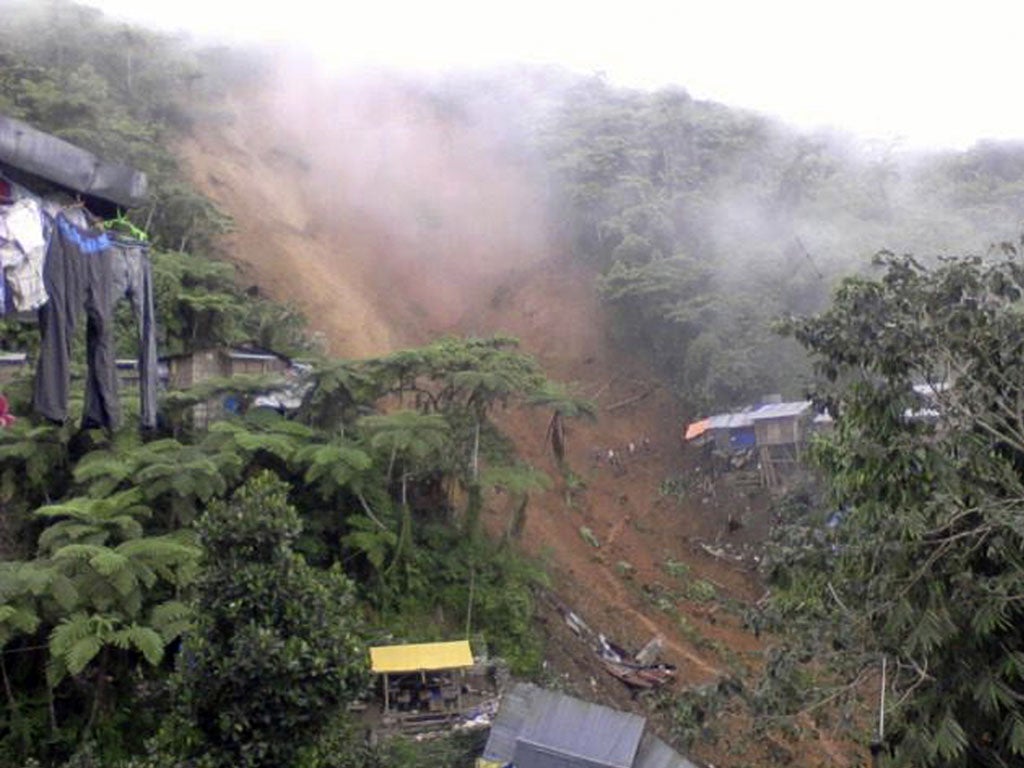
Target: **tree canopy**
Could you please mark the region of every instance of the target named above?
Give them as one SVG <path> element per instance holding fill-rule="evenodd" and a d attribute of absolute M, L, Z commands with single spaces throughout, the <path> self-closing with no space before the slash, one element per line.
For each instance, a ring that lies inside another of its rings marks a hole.
<path fill-rule="evenodd" d="M 780 549 L 772 568 L 781 593 L 776 604 L 789 617 L 815 627 L 805 635 L 816 657 L 855 680 L 888 659 L 886 741 L 896 766 L 1012 766 L 1024 757 L 1024 646 L 1019 628 L 1024 616 L 1021 587 L 1024 582 L 1024 433 L 1020 405 L 1024 396 L 1024 268 L 1011 245 L 1011 255 L 1000 258 L 958 257 L 928 269 L 910 256 L 880 255 L 881 277 L 847 279 L 839 286 L 831 309 L 816 317 L 793 319 L 787 329 L 811 352 L 822 383 L 817 395 L 836 417 L 836 431 L 816 449 L 834 512 L 824 519 L 797 518 L 792 525 L 820 531 L 795 549 Z"/>

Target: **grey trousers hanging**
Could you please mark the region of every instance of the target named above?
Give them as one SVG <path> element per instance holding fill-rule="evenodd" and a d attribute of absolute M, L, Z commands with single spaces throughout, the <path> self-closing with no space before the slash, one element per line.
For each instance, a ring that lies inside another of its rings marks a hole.
<path fill-rule="evenodd" d="M 146 246 L 134 241 L 127 242 L 114 238 L 111 250 L 112 272 L 112 302 L 116 302 L 123 297 L 129 298 L 138 331 L 138 347 L 140 411 L 140 421 L 143 429 L 154 429 L 157 423 L 157 406 L 156 402 L 158 369 L 154 301 L 151 266 Z M 93 392 L 87 386 L 87 404 Z"/>
<path fill-rule="evenodd" d="M 67 420 L 72 340 L 79 314 L 84 305 L 87 317 L 86 335 L 88 371 L 86 385 L 87 395 L 82 420 L 82 427 L 116 429 L 120 422 L 120 407 L 116 389 L 116 374 L 112 331 L 113 327 L 110 241 L 107 235 L 78 228 L 61 215 L 55 221 L 43 275 L 50 301 L 38 310 L 41 338 L 33 401 L 35 410 L 50 420 L 63 423 Z"/>

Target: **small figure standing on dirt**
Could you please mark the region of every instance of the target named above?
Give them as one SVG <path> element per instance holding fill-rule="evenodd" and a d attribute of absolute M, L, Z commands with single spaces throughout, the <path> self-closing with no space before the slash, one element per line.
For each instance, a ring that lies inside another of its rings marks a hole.
<path fill-rule="evenodd" d="M 631 440 L 628 444 L 628 452 L 630 457 L 634 457 L 636 450 L 636 444 Z"/>
<path fill-rule="evenodd" d="M 622 464 L 620 459 L 613 449 L 608 449 L 608 460 L 609 464 L 613 469 L 615 475 L 620 476 L 625 473 L 625 469 Z"/>
<path fill-rule="evenodd" d="M 643 453 L 647 454 L 651 453 L 652 447 L 649 437 L 643 435 L 641 442 L 641 449 Z"/>

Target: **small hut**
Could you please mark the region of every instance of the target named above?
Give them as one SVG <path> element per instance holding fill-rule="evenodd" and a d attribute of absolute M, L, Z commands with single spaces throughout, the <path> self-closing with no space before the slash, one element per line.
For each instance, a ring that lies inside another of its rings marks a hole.
<path fill-rule="evenodd" d="M 169 356 L 161 359 L 167 364 L 168 386 L 174 389 L 184 389 L 213 378 L 227 378 L 237 375 L 260 375 L 283 372 L 292 364 L 287 357 L 271 351 L 252 347 L 222 347 Z"/>
<path fill-rule="evenodd" d="M 749 412 L 715 414 L 714 415 L 689 424 L 684 434 L 684 439 L 694 445 L 699 446 L 711 445 L 715 451 L 734 452 L 753 448 L 755 444 L 755 430 Z"/>
<path fill-rule="evenodd" d="M 28 365 L 26 353 L 5 352 L 0 352 L 0 384 L 4 384 L 25 372 Z"/>
<path fill-rule="evenodd" d="M 384 701 L 384 711 L 387 716 L 392 710 L 392 705 L 400 712 L 444 712 L 461 710 L 461 679 L 465 669 L 472 667 L 474 662 L 468 640 L 457 641 L 370 647 L 371 672 L 381 675 Z"/>
<path fill-rule="evenodd" d="M 275 352 L 254 347 L 220 347 L 211 349 L 201 350 L 161 358 L 161 366 L 166 386 L 171 389 L 186 389 L 211 379 L 225 379 L 240 375 L 254 376 L 286 373 L 292 366 L 292 360 Z M 237 398 L 231 396 L 221 399 L 212 399 L 191 408 L 191 422 L 194 428 L 204 428 L 227 413 L 239 411 L 241 406 Z"/>
<path fill-rule="evenodd" d="M 801 459 L 801 454 L 814 416 L 811 401 L 796 401 L 763 405 L 748 415 L 754 426 L 763 485 L 774 486 L 779 484 L 780 474 L 796 467 Z"/>

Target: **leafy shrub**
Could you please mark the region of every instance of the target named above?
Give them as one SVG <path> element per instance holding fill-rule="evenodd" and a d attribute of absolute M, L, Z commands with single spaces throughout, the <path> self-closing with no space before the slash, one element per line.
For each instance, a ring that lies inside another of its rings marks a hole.
<path fill-rule="evenodd" d="M 296 512 L 286 501 L 287 486 L 270 473 L 261 473 L 238 490 L 229 503 L 214 502 L 197 524 L 206 552 L 205 568 L 198 584 L 196 631 L 183 645 L 176 674 L 175 690 L 187 727 L 193 729 L 193 752 L 209 754 L 215 765 L 292 766 L 301 748 L 311 743 L 340 706 L 360 693 L 366 686 L 365 654 L 358 637 L 352 583 L 339 571 L 316 571 L 291 549 L 302 527 Z"/>

